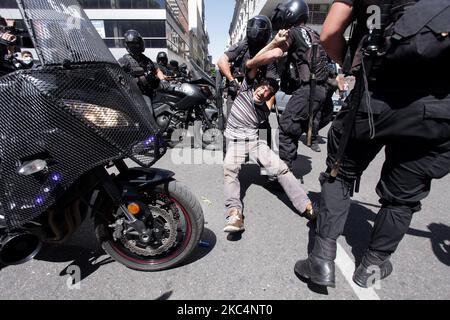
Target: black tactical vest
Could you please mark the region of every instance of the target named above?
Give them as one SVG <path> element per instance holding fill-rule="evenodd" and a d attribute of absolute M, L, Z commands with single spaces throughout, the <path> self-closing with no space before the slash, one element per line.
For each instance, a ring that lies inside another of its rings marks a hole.
<path fill-rule="evenodd" d="M 367 23 L 372 14 L 368 9 L 373 5 L 382 8 L 381 22 L 382 26 L 379 45 L 380 53 L 369 79 L 373 82 L 373 87 L 397 91 L 397 89 L 413 91 L 421 90 L 426 91 L 430 88 L 440 88 L 448 86 L 448 76 L 445 71 L 450 69 L 450 40 L 449 36 L 450 28 L 450 0 L 391 0 L 387 1 L 373 0 L 355 1 L 354 7 L 357 23 L 352 33 L 350 43 L 353 69 L 357 69 L 361 63 L 362 53 L 368 33 Z"/>
<path fill-rule="evenodd" d="M 328 78 L 328 65 L 330 60 L 322 46 L 320 44 L 320 35 L 312 29 L 306 26 L 299 26 L 301 27 L 296 27 L 290 30 L 293 34 L 294 40 L 289 48 L 288 55 L 289 62 L 292 62 L 296 68 L 298 73 L 298 79 L 302 82 L 310 82 L 312 58 L 313 54 L 312 49 L 312 43 L 318 43 L 319 45 L 315 59 L 316 61 L 316 78 L 318 82 L 325 82 Z M 305 42 L 304 37 L 309 37 L 309 42 L 306 47 L 298 45 Z"/>
<path fill-rule="evenodd" d="M 128 54 L 122 57 L 119 61 L 119 63 L 126 73 L 134 74 L 136 70 L 143 69 L 146 79 L 145 83 L 139 80 L 138 84 L 142 92 L 146 95 L 153 96 L 153 90 L 159 88 L 159 79 L 155 75 L 156 67 L 152 60 L 144 55 L 140 55 L 142 57 L 136 58 Z"/>

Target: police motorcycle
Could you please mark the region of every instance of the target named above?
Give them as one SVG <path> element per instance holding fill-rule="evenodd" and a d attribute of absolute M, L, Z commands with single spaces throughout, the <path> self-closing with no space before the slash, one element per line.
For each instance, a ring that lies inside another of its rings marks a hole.
<path fill-rule="evenodd" d="M 152 101 L 152 107 L 156 121 L 158 125 L 164 133 L 166 139 L 171 147 L 175 147 L 179 143 L 185 139 L 188 128 L 194 124 L 194 131 L 199 130 L 199 141 L 201 138 L 202 148 L 209 150 L 219 150 L 222 146 L 222 132 L 219 128 L 218 123 L 219 114 L 215 104 L 215 82 L 197 65 L 192 61 L 190 61 L 192 77 L 188 76 L 184 65 L 180 66 L 181 72 L 173 79 L 168 87 L 163 90 L 157 91 Z M 200 123 L 201 127 L 197 128 L 195 123 Z"/>
<path fill-rule="evenodd" d="M 35 257 L 44 243 L 59 244 L 67 240 L 78 228 L 88 215 L 93 215 L 96 235 L 106 253 L 129 268 L 145 271 L 156 271 L 176 266 L 189 258 L 196 248 L 203 230 L 204 220 L 201 205 L 192 193 L 174 179 L 174 173 L 151 166 L 165 154 L 166 146 L 138 88 L 117 63 L 76 0 L 17 0 L 19 7 L 41 62 L 40 68 L 16 71 L 0 78 L 0 102 L 2 109 L 0 135 L 0 264 L 8 266 L 24 263 Z M 125 158 L 129 158 L 142 167 L 132 168 L 127 165 Z"/>

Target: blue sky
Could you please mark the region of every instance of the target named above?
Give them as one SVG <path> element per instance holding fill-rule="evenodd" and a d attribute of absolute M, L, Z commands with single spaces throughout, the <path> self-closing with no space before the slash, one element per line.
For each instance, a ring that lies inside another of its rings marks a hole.
<path fill-rule="evenodd" d="M 214 63 L 224 51 L 226 44 L 227 46 L 229 28 L 232 18 L 235 4 L 235 0 L 205 0 L 205 17 L 210 39 L 209 52 L 213 59 Z"/>

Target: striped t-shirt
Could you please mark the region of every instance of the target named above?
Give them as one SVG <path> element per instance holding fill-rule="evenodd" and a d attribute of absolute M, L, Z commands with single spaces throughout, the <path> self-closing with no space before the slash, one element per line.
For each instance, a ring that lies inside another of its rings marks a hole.
<path fill-rule="evenodd" d="M 267 121 L 270 114 L 270 111 L 265 103 L 261 105 L 256 105 L 253 100 L 254 90 L 253 86 L 249 86 L 246 79 L 244 81 L 238 95 L 233 103 L 226 127 L 225 134 L 224 134 L 227 139 L 250 140 L 258 140 L 258 129 L 263 122 Z"/>

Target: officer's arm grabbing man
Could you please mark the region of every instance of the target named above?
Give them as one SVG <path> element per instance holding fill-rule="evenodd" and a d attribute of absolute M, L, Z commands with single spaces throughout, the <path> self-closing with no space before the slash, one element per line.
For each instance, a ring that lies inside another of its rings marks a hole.
<path fill-rule="evenodd" d="M 244 76 L 246 72 L 245 64 L 247 60 L 253 57 L 262 49 L 266 46 L 270 39 L 272 31 L 272 27 L 270 19 L 267 17 L 262 15 L 258 15 L 249 20 L 247 24 L 246 38 L 231 47 L 219 58 L 218 63 L 219 69 L 223 76 L 228 80 L 227 118 L 230 113 L 231 107 L 238 93 L 241 84 L 244 79 Z M 267 77 L 275 79 L 278 77 L 273 66 L 268 67 L 270 68 L 262 67 L 258 73 L 257 77 Z M 273 101 L 275 101 L 275 97 L 273 97 Z"/>
<path fill-rule="evenodd" d="M 288 40 L 284 46 L 271 48 L 263 53 L 248 61 L 247 67 L 254 68 L 271 63 L 283 57 L 287 52 L 287 58 L 295 70 L 296 78 L 291 93 L 284 89 L 282 76 L 282 90 L 292 95 L 280 119 L 279 150 L 280 157 L 292 171 L 294 162 L 297 158 L 298 150 L 298 142 L 302 134 L 308 132 L 310 98 L 312 93 L 313 112 L 316 116 L 326 98 L 326 81 L 328 77 L 328 58 L 324 50 L 320 46 L 315 58 L 316 62 L 316 74 L 317 84 L 315 92 L 311 92 L 310 79 L 311 79 L 312 47 L 313 43 L 319 42 L 319 35 L 305 24 L 309 21 L 309 9 L 307 3 L 303 0 L 291 0 L 278 5 L 272 18 L 272 23 L 275 30 L 289 29 Z"/>

